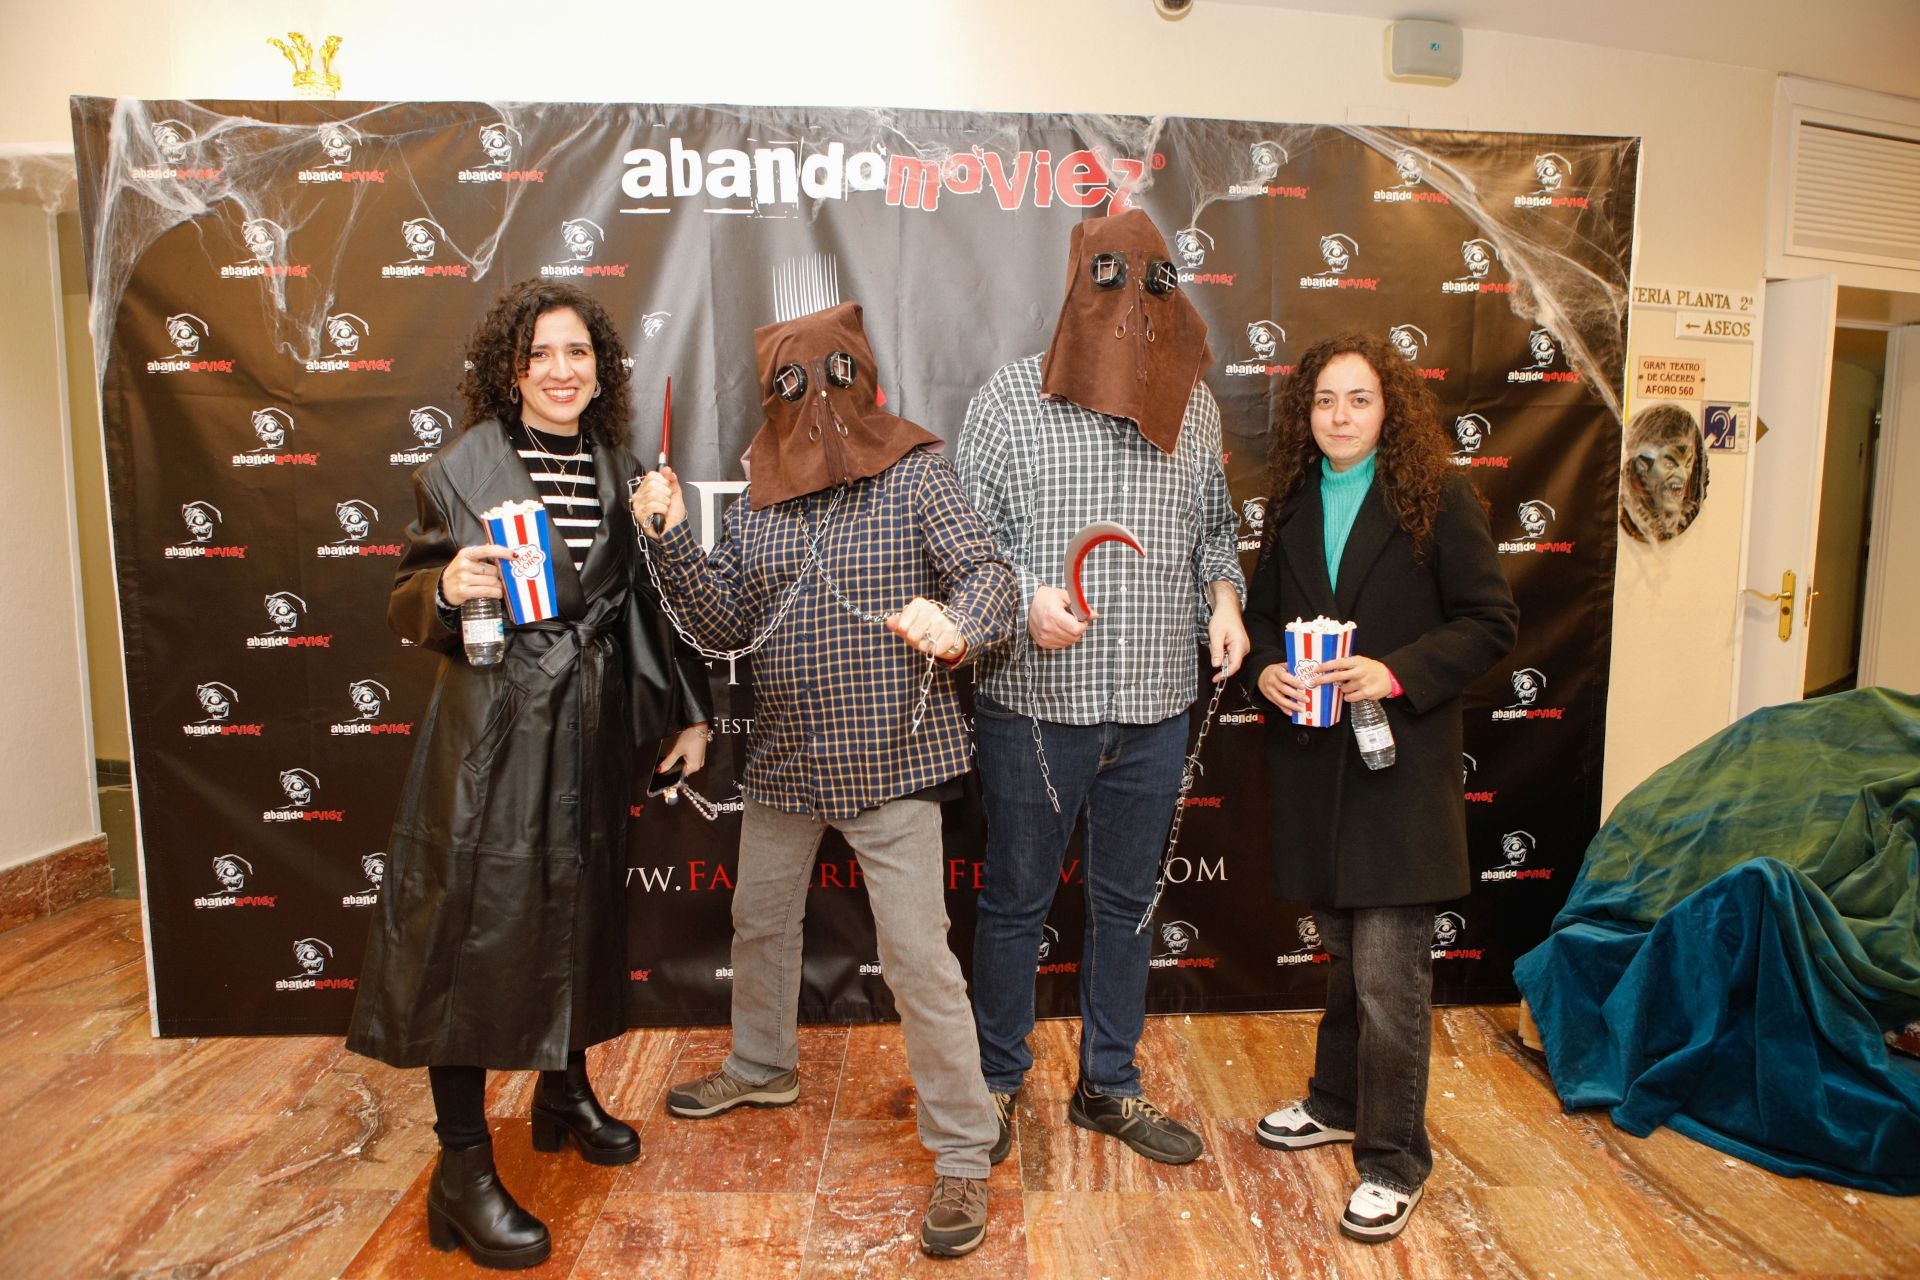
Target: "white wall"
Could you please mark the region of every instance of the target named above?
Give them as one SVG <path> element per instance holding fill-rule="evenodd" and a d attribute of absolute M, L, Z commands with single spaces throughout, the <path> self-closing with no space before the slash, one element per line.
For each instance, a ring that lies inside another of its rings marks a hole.
<path fill-rule="evenodd" d="M 10 304 L 0 310 L 0 349 L 8 353 L 0 369 L 0 404 L 6 405 L 7 599 L 0 639 L 0 725 L 0 869 L 63 849 L 99 834 L 80 625 L 73 488 L 64 406 L 62 335 L 57 322 L 59 293 L 52 218 L 37 207 L 0 203 L 0 293 Z"/>
<path fill-rule="evenodd" d="M 289 96 L 288 66 L 263 41 L 291 29 L 345 37 L 338 62 L 350 98 L 761 102 L 1199 115 L 1274 120 L 1639 135 L 1644 138 L 1637 275 L 1745 288 L 1762 274 L 1773 77 L 1767 72 L 1469 30 L 1463 81 L 1447 89 L 1393 84 L 1381 77 L 1382 23 L 1204 0 L 1179 24 L 1158 19 L 1148 0 L 861 0 L 833 5 L 714 0 L 682 6 L 638 2 L 619 14 L 580 19 L 584 7 L 425 0 L 403 7 L 370 0 L 255 5 L 241 22 L 210 9 L 157 22 L 151 5 L 102 0 L 87 6 L 12 14 L 0 59 L 0 142 L 63 138 L 67 94 L 251 98 Z M 1718 461 L 1703 516 L 1675 543 L 1650 548 L 1622 539 L 1604 797 L 1608 806 L 1643 776 L 1724 724 L 1731 679 L 1731 647 L 1745 457 Z"/>

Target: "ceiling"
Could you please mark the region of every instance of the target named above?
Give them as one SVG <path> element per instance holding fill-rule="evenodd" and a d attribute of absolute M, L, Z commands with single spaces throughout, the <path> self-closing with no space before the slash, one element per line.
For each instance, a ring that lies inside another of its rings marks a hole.
<path fill-rule="evenodd" d="M 1233 3 L 1388 20 L 1419 18 L 1450 22 L 1468 31 L 1483 30 L 1765 69 L 1910 97 L 1920 97 L 1920 0 L 1678 0 L 1307 0 L 1229 0 Z"/>

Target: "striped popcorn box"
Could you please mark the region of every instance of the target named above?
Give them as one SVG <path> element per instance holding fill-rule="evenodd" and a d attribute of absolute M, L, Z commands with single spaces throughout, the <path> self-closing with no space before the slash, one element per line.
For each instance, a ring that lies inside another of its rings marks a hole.
<path fill-rule="evenodd" d="M 1320 664 L 1352 653 L 1354 626 L 1351 622 L 1337 622 L 1322 616 L 1307 623 L 1297 619 L 1286 626 L 1286 654 L 1289 672 L 1311 685 Z M 1326 684 L 1310 687 L 1308 711 L 1291 715 L 1292 724 L 1327 728 L 1340 722 L 1344 699 L 1337 685 Z"/>
<path fill-rule="evenodd" d="M 507 502 L 482 513 L 492 543 L 512 549 L 512 558 L 502 562 L 508 608 L 513 622 L 519 626 L 557 616 L 556 590 L 552 559 L 553 550 L 549 518 L 543 505 L 537 501 Z"/>

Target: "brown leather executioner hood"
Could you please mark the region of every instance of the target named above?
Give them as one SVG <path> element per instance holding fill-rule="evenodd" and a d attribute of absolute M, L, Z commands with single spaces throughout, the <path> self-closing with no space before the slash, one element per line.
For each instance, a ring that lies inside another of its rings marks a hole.
<path fill-rule="evenodd" d="M 859 303 L 845 303 L 791 321 L 764 326 L 755 331 L 755 347 L 766 419 L 748 449 L 750 505 L 757 510 L 788 499 L 844 485 L 881 473 L 913 448 L 938 443 L 938 438 L 916 425 L 878 407 L 878 378 Z"/>
<path fill-rule="evenodd" d="M 1067 293 L 1042 369 L 1042 394 L 1063 398 L 1092 411 L 1132 420 L 1151 443 L 1167 454 L 1174 450 L 1193 388 L 1211 359 L 1205 322 L 1178 286 L 1178 272 L 1159 233 L 1144 211 L 1133 209 L 1120 214 L 1081 221 L 1072 231 Z"/>

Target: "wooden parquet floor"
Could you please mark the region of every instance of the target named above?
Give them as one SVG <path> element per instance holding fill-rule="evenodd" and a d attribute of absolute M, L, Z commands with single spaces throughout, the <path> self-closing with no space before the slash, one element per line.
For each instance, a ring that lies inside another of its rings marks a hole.
<path fill-rule="evenodd" d="M 712 1068 L 725 1053 L 725 1033 L 712 1029 L 637 1031 L 593 1054 L 601 1096 L 643 1131 L 642 1159 L 614 1170 L 529 1149 L 529 1074 L 496 1075 L 489 1090 L 496 1148 L 508 1186 L 553 1229 L 554 1257 L 529 1277 L 1023 1277 L 1182 1280 L 1222 1277 L 1920 1277 L 1920 1198 L 1890 1198 L 1774 1176 L 1665 1131 L 1643 1141 L 1618 1132 L 1603 1114 L 1563 1114 L 1538 1058 L 1517 1044 L 1513 1007 L 1439 1011 L 1429 1120 L 1438 1160 L 1424 1203 L 1400 1240 L 1373 1247 L 1346 1242 L 1332 1225 L 1354 1178 L 1345 1147 L 1281 1154 L 1255 1144 L 1252 1121 L 1301 1089 L 1310 1062 L 1314 1014 L 1151 1018 L 1141 1051 L 1150 1097 L 1203 1130 L 1209 1155 L 1186 1168 L 1161 1167 L 1065 1122 L 1075 1025 L 1049 1021 L 1036 1032 L 1037 1067 L 1019 1101 L 1015 1154 L 992 1175 L 990 1238 L 973 1257 L 942 1263 L 919 1255 L 914 1238 L 933 1170 L 913 1131 L 914 1101 L 895 1025 L 804 1028 L 800 1103 L 694 1123 L 667 1118 L 660 1103 L 668 1083 Z M 136 904 L 103 898 L 0 937 L 0 1276 L 21 1277 L 475 1277 L 482 1271 L 428 1246 L 422 1204 L 434 1145 L 424 1072 L 392 1071 L 320 1038 L 153 1040 L 148 1034 Z"/>

